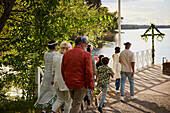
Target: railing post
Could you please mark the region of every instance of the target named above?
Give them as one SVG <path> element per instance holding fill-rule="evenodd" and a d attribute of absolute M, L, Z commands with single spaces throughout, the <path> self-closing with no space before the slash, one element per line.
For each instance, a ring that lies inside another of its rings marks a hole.
<path fill-rule="evenodd" d="M 40 74 L 44 75 L 43 74 L 42 69 L 39 67 L 38 66 L 35 70 L 35 81 L 36 89 L 35 87 L 36 91 L 36 95 L 39 99 L 40 93 L 40 85 L 41 87 L 40 78 Z"/>
<path fill-rule="evenodd" d="M 40 96 L 40 85 L 41 87 L 40 78 L 40 72 L 41 68 L 39 66 L 38 69 L 38 99 Z"/>
<path fill-rule="evenodd" d="M 136 68 L 138 71 L 139 67 L 139 52 L 136 52 L 136 60 L 135 65 L 136 63 Z"/>
<path fill-rule="evenodd" d="M 39 67 L 35 68 L 35 97 L 38 97 L 38 68 Z"/>
<path fill-rule="evenodd" d="M 144 67 L 150 65 L 148 64 L 152 64 L 149 62 L 152 62 L 152 52 L 149 48 L 148 50 L 137 52 L 135 53 L 136 57 L 135 55 L 136 59 L 135 66 L 136 66 L 136 70 L 138 70 L 141 66 L 143 68 Z"/>
<path fill-rule="evenodd" d="M 143 69 L 144 67 L 144 57 L 145 57 L 142 50 L 141 52 L 141 64 Z"/>
<path fill-rule="evenodd" d="M 146 50 L 146 55 L 147 57 L 146 58 L 147 66 L 149 66 L 149 50 Z"/>

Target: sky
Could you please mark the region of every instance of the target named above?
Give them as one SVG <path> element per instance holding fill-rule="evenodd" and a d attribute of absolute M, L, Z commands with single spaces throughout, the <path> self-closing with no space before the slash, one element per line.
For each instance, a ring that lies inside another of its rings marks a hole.
<path fill-rule="evenodd" d="M 170 25 L 170 0 L 120 0 L 121 2 L 121 17 L 123 17 L 124 18 L 122 24 L 129 24 L 146 25 L 150 25 L 148 24 L 153 23 L 156 25 Z M 109 11 L 109 12 L 113 12 L 118 11 L 118 0 L 101 0 L 102 4 L 102 6 L 107 7 L 108 7 Z"/>

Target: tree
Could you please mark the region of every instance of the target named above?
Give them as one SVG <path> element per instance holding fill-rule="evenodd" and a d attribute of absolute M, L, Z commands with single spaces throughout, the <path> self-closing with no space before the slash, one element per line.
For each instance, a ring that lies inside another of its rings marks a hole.
<path fill-rule="evenodd" d="M 86 0 L 88 5 L 90 5 L 90 8 L 93 7 L 99 8 L 101 5 L 101 0 Z"/>
<path fill-rule="evenodd" d="M 90 6 L 83 1 L 75 0 L 39 0 L 16 0 L 14 5 L 10 12 L 9 11 L 9 16 L 5 23 L 5 24 L 0 34 L 1 40 L 0 39 L 1 48 L 0 52 L 2 56 L 0 59 L 1 64 L 10 67 L 10 71 L 17 73 L 10 73 L 2 74 L 1 78 L 4 83 L 2 86 L 15 86 L 19 88 L 23 89 L 23 94 L 29 99 L 33 98 L 35 85 L 33 81 L 34 81 L 35 77 L 35 67 L 43 65 L 43 54 L 47 49 L 46 45 L 49 40 L 54 39 L 59 41 L 59 43 L 64 40 L 69 41 L 67 42 L 72 42 L 71 37 L 77 36 L 81 32 L 84 34 L 89 36 L 91 41 L 95 40 L 96 36 L 101 36 L 102 32 L 115 25 L 113 21 L 114 17 L 107 15 L 107 12 L 103 10 L 98 10 L 94 7 L 89 8 Z M 5 7 L 1 8 L 1 12 L 5 12 Z M 11 2 L 10 0 L 7 1 Z"/>

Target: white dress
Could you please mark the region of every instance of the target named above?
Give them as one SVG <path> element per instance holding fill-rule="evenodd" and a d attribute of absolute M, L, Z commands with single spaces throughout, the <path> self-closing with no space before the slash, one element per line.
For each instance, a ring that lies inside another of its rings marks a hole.
<path fill-rule="evenodd" d="M 63 54 L 59 54 L 55 56 L 54 55 L 53 60 L 54 72 L 52 73 L 55 73 L 54 82 L 55 83 L 57 84 L 55 86 L 57 90 L 58 89 L 61 91 L 69 91 L 69 90 L 66 85 L 64 80 L 63 79 L 61 72 L 61 66 Z"/>
<path fill-rule="evenodd" d="M 119 62 L 119 53 L 116 53 L 112 55 L 113 64 L 112 65 L 112 69 L 114 73 L 114 79 L 117 79 L 121 77 L 120 73 L 121 69 L 121 66 Z"/>
<path fill-rule="evenodd" d="M 36 107 L 40 109 L 43 109 L 48 106 L 53 104 L 56 99 L 57 98 L 55 89 L 51 84 L 51 83 L 53 79 L 53 57 L 59 53 L 52 51 L 48 51 L 50 52 L 45 52 L 44 57 L 45 68 L 44 75 L 41 86 L 40 91 L 40 97 L 39 97 L 34 105 Z"/>

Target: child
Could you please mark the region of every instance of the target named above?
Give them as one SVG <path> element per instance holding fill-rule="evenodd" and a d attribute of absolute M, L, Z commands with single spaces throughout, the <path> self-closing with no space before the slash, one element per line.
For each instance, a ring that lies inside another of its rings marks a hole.
<path fill-rule="evenodd" d="M 121 78 L 120 73 L 120 67 L 119 58 L 120 48 L 119 47 L 115 47 L 115 54 L 112 55 L 113 62 L 112 69 L 115 74 L 115 77 L 116 81 L 115 82 L 116 92 L 121 92 L 119 91 L 120 83 L 120 76 Z"/>
<path fill-rule="evenodd" d="M 103 56 L 104 58 L 104 55 L 99 55 L 98 59 L 99 57 L 99 59 L 96 64 L 96 68 L 98 69 L 98 67 L 102 65 L 101 60 Z"/>
<path fill-rule="evenodd" d="M 99 83 L 97 83 L 97 87 L 101 87 L 102 89 L 102 98 L 99 105 L 98 110 L 100 113 L 102 113 L 102 106 L 104 102 L 107 92 L 107 90 L 109 86 L 110 75 L 113 79 L 113 76 L 114 74 L 111 68 L 109 66 L 108 68 L 109 59 L 108 57 L 104 57 L 101 59 L 103 66 L 102 64 L 99 68 L 98 66 L 97 75 L 96 81 Z"/>
<path fill-rule="evenodd" d="M 96 64 L 96 68 L 99 69 L 97 68 L 101 66 L 102 65 L 103 65 L 101 61 L 101 59 L 105 56 L 103 55 L 99 55 L 98 59 L 99 57 L 99 59 Z M 97 106 L 98 105 L 98 101 L 101 99 L 102 95 L 102 90 L 97 97 L 95 99 L 95 105 Z M 104 107 L 104 104 L 103 105 Z"/>

